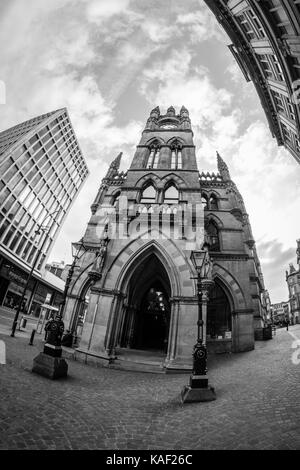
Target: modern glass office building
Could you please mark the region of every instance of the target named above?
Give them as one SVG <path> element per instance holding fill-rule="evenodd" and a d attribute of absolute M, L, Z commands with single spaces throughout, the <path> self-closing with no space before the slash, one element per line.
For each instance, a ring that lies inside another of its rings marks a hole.
<path fill-rule="evenodd" d="M 88 174 L 88 169 L 80 148 L 66 108 L 64 108 L 24 122 L 0 133 L 0 305 L 4 302 L 17 277 L 22 277 L 21 270 L 25 274 L 34 266 L 34 277 L 41 279 L 43 267 L 65 217 Z M 15 293 L 16 303 L 20 294 L 15 287 Z M 10 274 L 6 274 L 8 265 L 10 265 Z M 12 273 L 13 267 L 16 272 Z"/>

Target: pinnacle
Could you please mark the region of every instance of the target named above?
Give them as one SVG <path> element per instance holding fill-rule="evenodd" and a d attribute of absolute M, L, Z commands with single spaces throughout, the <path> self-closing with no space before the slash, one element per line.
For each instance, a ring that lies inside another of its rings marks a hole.
<path fill-rule="evenodd" d="M 124 152 L 120 152 L 119 154 L 112 163 L 111 166 L 115 167 L 117 169 L 119 168 L 121 160 L 123 153 Z"/>
<path fill-rule="evenodd" d="M 217 156 L 217 160 L 218 170 L 221 175 L 224 179 L 231 180 L 230 175 L 227 164 L 225 162 L 221 156 L 220 155 L 218 151 L 216 151 Z"/>

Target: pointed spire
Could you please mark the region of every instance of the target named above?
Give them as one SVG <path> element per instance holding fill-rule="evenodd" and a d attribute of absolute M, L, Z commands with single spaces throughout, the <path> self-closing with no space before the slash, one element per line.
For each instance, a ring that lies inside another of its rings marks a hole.
<path fill-rule="evenodd" d="M 114 159 L 110 165 L 110 166 L 106 175 L 106 178 L 111 178 L 117 175 L 119 169 L 122 156 L 122 152 L 120 152 L 118 156 Z"/>
<path fill-rule="evenodd" d="M 113 169 L 119 170 L 121 160 L 122 156 L 123 153 L 121 151 L 118 156 L 114 159 L 110 166 L 110 168 L 115 168 Z"/>
<path fill-rule="evenodd" d="M 296 252 L 297 256 L 297 263 L 299 266 L 300 268 L 300 239 L 298 239 L 296 240 L 297 244 L 297 248 Z"/>
<path fill-rule="evenodd" d="M 175 115 L 175 110 L 173 106 L 170 106 L 167 111 L 167 114 L 170 115 Z"/>
<path fill-rule="evenodd" d="M 289 274 L 291 274 L 295 272 L 296 272 L 296 270 L 293 264 L 294 263 L 289 263 Z"/>
<path fill-rule="evenodd" d="M 150 116 L 155 117 L 159 117 L 160 115 L 160 110 L 159 106 L 157 106 L 150 112 Z"/>
<path fill-rule="evenodd" d="M 187 108 L 184 107 L 186 106 L 182 106 L 180 110 L 180 114 L 181 116 L 184 115 L 189 116 L 189 112 L 188 112 Z"/>
<path fill-rule="evenodd" d="M 217 160 L 218 170 L 223 180 L 231 180 L 230 174 L 227 166 L 225 162 L 217 151 Z"/>

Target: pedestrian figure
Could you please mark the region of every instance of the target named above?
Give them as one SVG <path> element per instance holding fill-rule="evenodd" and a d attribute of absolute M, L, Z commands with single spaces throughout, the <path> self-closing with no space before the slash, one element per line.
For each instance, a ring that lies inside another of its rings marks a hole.
<path fill-rule="evenodd" d="M 70 331 L 71 330 L 67 330 L 63 337 L 62 336 L 62 340 L 61 344 L 66 347 L 72 347 L 73 337 L 73 336 Z"/>
<path fill-rule="evenodd" d="M 51 314 L 51 315 L 45 326 L 44 331 L 45 329 L 45 341 L 47 341 L 49 331 L 51 326 L 51 322 L 53 321 L 53 314 Z"/>
<path fill-rule="evenodd" d="M 288 318 L 286 321 L 286 329 L 288 332 L 289 328 L 289 324 L 290 322 Z"/>

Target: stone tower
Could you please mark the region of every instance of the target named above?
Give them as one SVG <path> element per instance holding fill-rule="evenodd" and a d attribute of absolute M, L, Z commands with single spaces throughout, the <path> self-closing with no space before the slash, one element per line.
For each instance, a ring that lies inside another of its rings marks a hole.
<path fill-rule="evenodd" d="M 65 318 L 65 322 L 77 336 L 77 356 L 83 360 L 101 362 L 111 366 L 125 367 L 132 362 L 145 369 L 150 363 L 166 370 L 188 370 L 192 363 L 192 351 L 197 335 L 198 304 L 195 279 L 196 272 L 190 259 L 191 252 L 202 248 L 205 227 L 210 253 L 214 262 L 213 273 L 215 283 L 208 306 L 207 329 L 207 344 L 210 351 L 242 351 L 254 348 L 254 325 L 259 331 L 263 324 L 263 309 L 261 296 L 264 289 L 262 276 L 249 221 L 242 198 L 231 178 L 226 165 L 218 154 L 218 174 L 199 173 L 197 165 L 190 118 L 187 108 L 182 107 L 179 115 L 172 106 L 162 115 L 158 106 L 152 110 L 127 173 L 119 172 L 121 153 L 111 164 L 91 208 L 92 213 L 83 240 L 86 251 L 79 261 L 70 286 Z"/>

